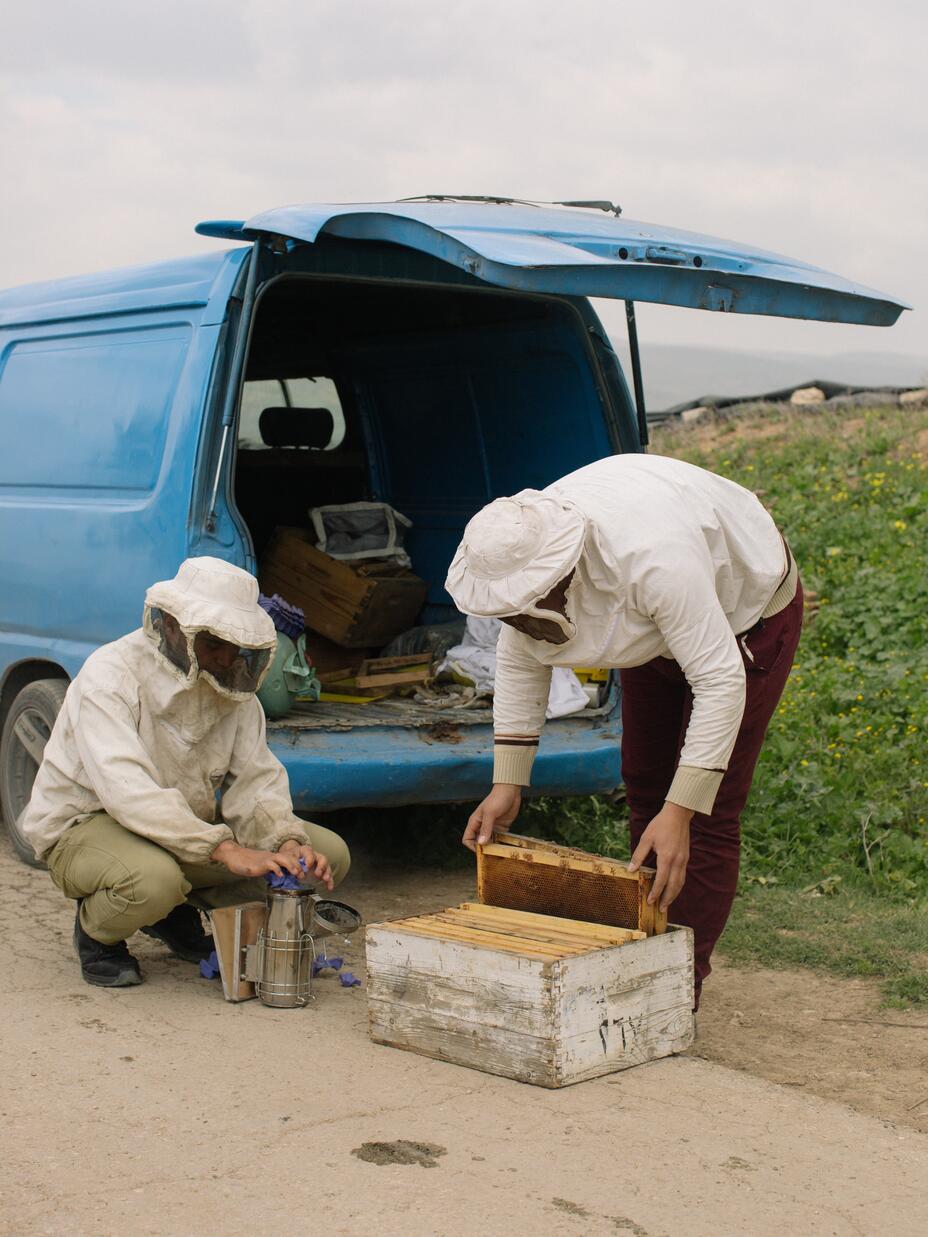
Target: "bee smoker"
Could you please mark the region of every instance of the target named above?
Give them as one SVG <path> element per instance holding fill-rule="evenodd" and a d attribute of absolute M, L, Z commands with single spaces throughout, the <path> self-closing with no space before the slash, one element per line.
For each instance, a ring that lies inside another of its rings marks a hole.
<path fill-rule="evenodd" d="M 256 939 L 250 944 L 243 941 L 243 911 L 260 909 L 260 903 L 238 908 L 236 934 L 239 945 L 238 955 L 244 963 L 240 979 L 254 985 L 254 994 L 266 1005 L 278 1008 L 304 1007 L 310 1000 L 313 961 L 316 955 L 316 942 L 334 933 L 346 936 L 360 927 L 361 918 L 357 911 L 345 904 L 321 898 L 310 889 L 269 889 L 266 896 L 266 907 L 262 922 L 259 914 Z"/>
<path fill-rule="evenodd" d="M 256 996 L 267 1005 L 280 1008 L 291 1008 L 307 1004 L 310 997 L 312 962 L 315 953 L 313 937 L 310 930 L 313 917 L 312 892 L 304 889 L 268 889 L 265 924 L 259 929 L 257 940 L 245 948 L 245 979 L 254 983 Z"/>

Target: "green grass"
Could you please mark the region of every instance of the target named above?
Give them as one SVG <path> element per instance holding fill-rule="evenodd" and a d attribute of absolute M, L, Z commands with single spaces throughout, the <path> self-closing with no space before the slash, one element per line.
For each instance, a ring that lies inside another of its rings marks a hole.
<path fill-rule="evenodd" d="M 772 411 L 756 420 L 663 434 L 652 448 L 712 469 L 758 492 L 791 542 L 807 590 L 817 594 L 817 611 L 805 629 L 794 669 L 770 728 L 743 820 L 744 851 L 742 891 L 721 948 L 735 960 L 816 967 L 843 974 L 880 976 L 888 999 L 928 1003 L 928 607 L 928 412 L 875 409 L 844 414 Z M 623 808 L 592 799 L 538 801 L 528 806 L 520 828 L 606 854 L 628 855 Z"/>
<path fill-rule="evenodd" d="M 747 889 L 737 901 L 723 939 L 722 951 L 732 963 L 782 967 L 807 967 L 846 976 L 871 976 L 881 979 L 885 1003 L 899 1006 L 928 1004 L 928 920 L 923 909 L 886 900 L 863 888 L 845 887 L 838 894 L 814 897 L 789 888 Z"/>
<path fill-rule="evenodd" d="M 833 413 L 782 419 L 777 436 L 753 439 L 749 433 L 722 435 L 713 450 L 687 448 L 685 435 L 671 439 L 676 455 L 716 470 L 759 491 L 793 546 L 806 589 L 818 594 L 820 611 L 806 627 L 793 671 L 769 732 L 744 820 L 746 872 L 795 883 L 821 876 L 861 871 L 880 892 L 914 898 L 928 896 L 928 637 L 928 448 L 917 456 L 911 443 L 928 425 L 928 412 L 869 411 L 852 422 Z"/>

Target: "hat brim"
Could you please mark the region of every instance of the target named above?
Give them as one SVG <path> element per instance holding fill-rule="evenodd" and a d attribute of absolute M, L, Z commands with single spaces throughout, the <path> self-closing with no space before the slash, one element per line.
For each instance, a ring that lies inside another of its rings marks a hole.
<path fill-rule="evenodd" d="M 467 615 L 502 618 L 520 614 L 544 597 L 577 566 L 583 551 L 586 533 L 586 520 L 577 509 L 564 507 L 547 531 L 544 548 L 530 563 L 514 568 L 511 574 L 492 576 L 479 573 L 468 564 L 466 540 L 461 542 L 449 569 L 445 585 L 459 611 Z"/>
<path fill-rule="evenodd" d="M 172 581 L 162 581 L 151 586 L 146 593 L 145 609 L 156 608 L 171 614 L 185 631 L 207 630 L 222 639 L 243 648 L 254 649 L 273 648 L 276 644 L 276 630 L 270 616 L 256 604 L 252 607 L 240 607 L 220 599 L 214 602 L 195 597 L 178 589 Z"/>

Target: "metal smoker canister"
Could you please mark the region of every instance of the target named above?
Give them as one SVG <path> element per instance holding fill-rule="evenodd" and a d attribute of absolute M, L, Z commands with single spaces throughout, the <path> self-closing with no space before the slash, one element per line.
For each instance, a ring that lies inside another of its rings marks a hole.
<path fill-rule="evenodd" d="M 310 889 L 280 890 L 269 889 L 267 895 L 267 919 L 255 945 L 255 987 L 257 996 L 267 1005 L 280 1008 L 303 1006 L 309 1002 L 314 945 L 311 933 L 314 903 Z"/>

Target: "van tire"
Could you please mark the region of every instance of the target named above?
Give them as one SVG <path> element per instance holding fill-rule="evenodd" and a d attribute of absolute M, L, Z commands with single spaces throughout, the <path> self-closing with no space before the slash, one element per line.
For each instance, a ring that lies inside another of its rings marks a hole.
<path fill-rule="evenodd" d="M 0 738 L 0 808 L 13 849 L 23 862 L 34 867 L 45 867 L 36 859 L 32 846 L 19 829 L 19 821 L 29 801 L 40 760 L 35 759 L 40 744 L 43 749 L 51 732 L 63 702 L 68 685 L 67 679 L 39 679 L 22 688 L 14 699 L 5 720 Z"/>

